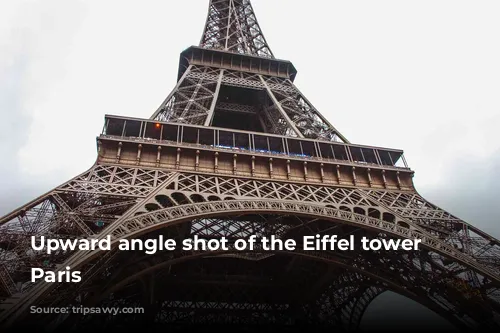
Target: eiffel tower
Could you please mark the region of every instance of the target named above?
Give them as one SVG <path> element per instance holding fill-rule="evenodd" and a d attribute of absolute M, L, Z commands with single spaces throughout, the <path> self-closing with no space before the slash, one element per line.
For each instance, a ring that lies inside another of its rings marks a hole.
<path fill-rule="evenodd" d="M 106 114 L 102 132 L 97 138 L 97 161 L 88 170 L 0 219 L 0 320 L 4 328 L 21 327 L 26 324 L 58 330 L 127 327 L 136 323 L 181 326 L 221 324 L 239 328 L 258 325 L 334 327 L 346 331 L 358 329 L 363 313 L 373 299 L 388 290 L 418 302 L 461 329 L 498 328 L 500 308 L 500 241 L 427 201 L 416 191 L 412 179 L 414 173 L 408 166 L 401 150 L 350 143 L 313 105 L 293 83 L 297 72 L 291 61 L 276 59 L 259 26 L 249 0 L 211 0 L 201 42 L 181 52 L 177 85 L 148 120 Z M 264 250 L 257 246 L 254 250 L 238 251 L 233 241 L 253 235 L 301 240 L 304 235 L 335 235 L 340 239 L 351 235 L 373 239 L 421 239 L 419 251 L 364 251 L 358 246 L 352 251 Z M 139 251 L 118 251 L 115 246 L 120 239 L 174 239 L 178 242 L 195 236 L 206 239 L 228 238 L 229 250 L 159 251 L 151 256 Z M 31 235 L 65 239 L 112 237 L 112 251 L 59 251 L 49 255 L 31 249 Z M 29 314 L 31 305 L 42 307 L 144 307 L 145 313 L 115 315 Z M 48 271 L 64 271 L 67 266 L 82 272 L 81 283 L 31 283 L 31 269 L 38 266 Z"/>

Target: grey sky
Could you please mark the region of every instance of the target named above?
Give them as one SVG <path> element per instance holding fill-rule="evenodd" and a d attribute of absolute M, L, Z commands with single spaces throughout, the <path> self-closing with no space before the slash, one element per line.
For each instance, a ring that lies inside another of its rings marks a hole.
<path fill-rule="evenodd" d="M 420 193 L 434 203 L 499 238 L 500 141 L 497 136 L 500 125 L 500 19 L 500 1 L 404 1 L 252 0 L 259 22 L 275 56 L 292 61 L 298 70 L 296 85 L 308 98 L 351 142 L 404 149 L 406 158 L 416 175 L 414 180 Z M 95 136 L 100 133 L 105 113 L 141 117 L 149 117 L 175 85 L 179 53 L 188 46 L 199 44 L 209 0 L 172 1 L 160 0 L 138 1 L 85 0 L 3 0 L 0 4 L 0 148 L 1 163 L 0 216 L 89 168 L 96 158 Z"/>

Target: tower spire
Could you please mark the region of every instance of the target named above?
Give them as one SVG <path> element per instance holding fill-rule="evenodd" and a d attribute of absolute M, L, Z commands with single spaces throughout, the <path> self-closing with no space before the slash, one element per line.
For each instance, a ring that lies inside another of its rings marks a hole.
<path fill-rule="evenodd" d="M 249 0 L 211 0 L 207 22 L 200 46 L 189 47 L 180 54 L 178 84 L 150 119 L 106 115 L 97 143 L 97 159 L 91 168 L 0 219 L 0 330 L 20 331 L 50 323 L 50 331 L 86 330 L 121 329 L 139 321 L 142 329 L 156 330 L 164 323 L 164 330 L 229 325 L 240 330 L 272 327 L 289 329 L 295 323 L 307 329 L 326 328 L 357 331 L 366 307 L 382 292 L 391 291 L 413 299 L 460 328 L 490 328 L 498 331 L 500 314 L 500 241 L 427 201 L 415 190 L 412 172 L 400 150 L 349 143 L 294 85 L 296 70 L 291 62 L 274 58 L 260 30 Z M 76 239 L 101 240 L 111 237 L 111 250 L 62 250 L 51 254 L 31 248 L 31 236 L 63 241 Z M 340 239 L 356 237 L 352 251 L 307 250 L 301 240 L 318 236 Z M 99 313 L 63 313 L 31 311 L 34 304 L 37 309 L 78 307 L 138 309 L 143 311 L 122 315 Z M 255 236 L 261 239 L 298 240 L 297 249 L 266 250 L 261 243 L 245 250 L 235 246 L 240 238 L 248 245 Z M 119 252 L 121 240 L 155 240 L 157 253 L 139 250 Z M 206 248 L 184 250 L 184 239 L 204 241 L 227 239 L 226 250 Z M 61 280 L 70 270 L 82 272 L 80 285 L 50 282 L 52 273 Z M 44 270 L 45 280 L 29 276 L 34 268 Z M 169 251 L 160 239 L 174 241 L 181 246 Z M 380 250 L 364 251 L 363 238 Z M 407 252 L 407 241 L 423 246 Z M 380 246 L 393 244 L 400 249 L 386 251 Z"/>
<path fill-rule="evenodd" d="M 181 53 L 179 68 L 178 83 L 150 119 L 169 122 L 218 127 L 329 141 L 349 142 L 308 100 L 293 83 L 297 71 L 291 62 L 275 58 L 269 47 L 259 26 L 250 0 L 210 0 L 207 18 L 203 34 L 198 47 L 190 47 Z"/>
<path fill-rule="evenodd" d="M 209 8 L 206 22 L 203 34 L 200 43 L 200 47 L 211 49 L 215 49 L 230 52 L 270 58 L 275 58 L 263 35 L 252 7 L 250 0 L 210 0 Z"/>

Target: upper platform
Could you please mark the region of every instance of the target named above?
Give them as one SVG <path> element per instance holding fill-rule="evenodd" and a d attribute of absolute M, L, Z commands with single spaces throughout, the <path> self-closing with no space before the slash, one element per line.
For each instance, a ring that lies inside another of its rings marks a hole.
<path fill-rule="evenodd" d="M 302 138 L 294 138 L 274 134 L 237 130 L 224 128 L 200 126 L 189 124 L 176 123 L 112 115 L 106 115 L 104 128 L 101 134 L 103 138 L 110 137 L 126 140 L 150 142 L 151 144 L 174 143 L 193 145 L 198 149 L 205 147 L 229 150 L 233 152 L 256 154 L 262 154 L 270 156 L 329 161 L 366 167 L 398 170 L 404 172 L 412 172 L 406 162 L 402 150 L 336 142 Z"/>
<path fill-rule="evenodd" d="M 177 170 L 190 173 L 194 172 L 212 175 L 216 174 L 247 179 L 270 179 L 305 184 L 318 184 L 349 187 L 359 187 L 413 191 L 413 171 L 407 166 L 402 150 L 357 145 L 331 141 L 283 136 L 274 134 L 198 125 L 107 115 L 102 133 L 97 139 L 98 147 L 98 163 L 109 164 L 131 165 L 166 170 Z"/>
<path fill-rule="evenodd" d="M 289 79 L 293 82 L 296 76 L 297 71 L 293 64 L 289 61 L 272 58 L 267 58 L 246 54 L 234 53 L 226 51 L 213 49 L 208 49 L 195 46 L 191 46 L 185 50 L 180 54 L 178 78 L 179 81 L 189 65 L 199 65 L 232 70 L 236 70 L 244 72 L 277 77 Z"/>

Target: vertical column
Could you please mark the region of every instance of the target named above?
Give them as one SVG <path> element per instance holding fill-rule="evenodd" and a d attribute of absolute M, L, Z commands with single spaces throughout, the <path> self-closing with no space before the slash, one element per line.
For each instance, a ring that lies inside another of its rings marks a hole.
<path fill-rule="evenodd" d="M 140 144 L 139 143 L 138 148 L 136 159 L 136 165 L 139 165 L 140 164 L 140 160 L 142 151 L 142 144 Z"/>
<path fill-rule="evenodd" d="M 175 93 L 176 93 L 186 77 L 191 71 L 192 67 L 192 65 L 190 65 L 179 80 L 174 88 L 166 98 L 162 104 L 160 106 L 153 114 L 150 119 L 156 119 L 160 120 L 160 118 L 163 120 L 168 120 L 165 113 L 162 118 L 160 115 L 166 111 L 165 108 Z"/>
<path fill-rule="evenodd" d="M 97 146 L 98 156 L 101 157 L 104 155 L 103 150 L 103 148 L 102 141 L 100 140 L 97 141 Z"/>
<path fill-rule="evenodd" d="M 198 150 L 196 150 L 195 168 L 195 171 L 199 171 L 199 167 L 200 151 Z"/>
<path fill-rule="evenodd" d="M 233 174 L 236 175 L 237 173 L 237 154 L 234 154 L 233 157 Z"/>
<path fill-rule="evenodd" d="M 180 165 L 180 158 L 181 148 L 177 148 L 176 160 L 175 167 L 177 169 L 179 169 Z"/>
<path fill-rule="evenodd" d="M 158 146 L 157 151 L 156 166 L 157 168 L 160 164 L 161 154 L 162 147 L 160 146 Z"/>
<path fill-rule="evenodd" d="M 224 69 L 221 69 L 218 79 L 216 88 L 213 97 L 209 112 L 205 120 L 204 126 L 210 126 L 210 125 L 212 121 L 215 108 L 219 93 L 223 76 L 224 74 Z"/>
<path fill-rule="evenodd" d="M 115 161 L 117 164 L 120 160 L 121 155 L 121 151 L 123 144 L 124 143 L 120 142 L 118 144 L 118 148 L 116 157 Z"/>
<path fill-rule="evenodd" d="M 273 177 L 273 158 L 269 158 L 269 175 L 272 180 Z"/>
<path fill-rule="evenodd" d="M 273 102 L 283 118 L 287 123 L 292 130 L 296 133 L 298 137 L 303 138 L 305 137 L 302 134 L 295 125 L 295 124 L 288 116 L 284 110 L 279 102 L 274 95 L 264 79 L 260 74 L 259 77 L 265 88 L 269 96 Z"/>

